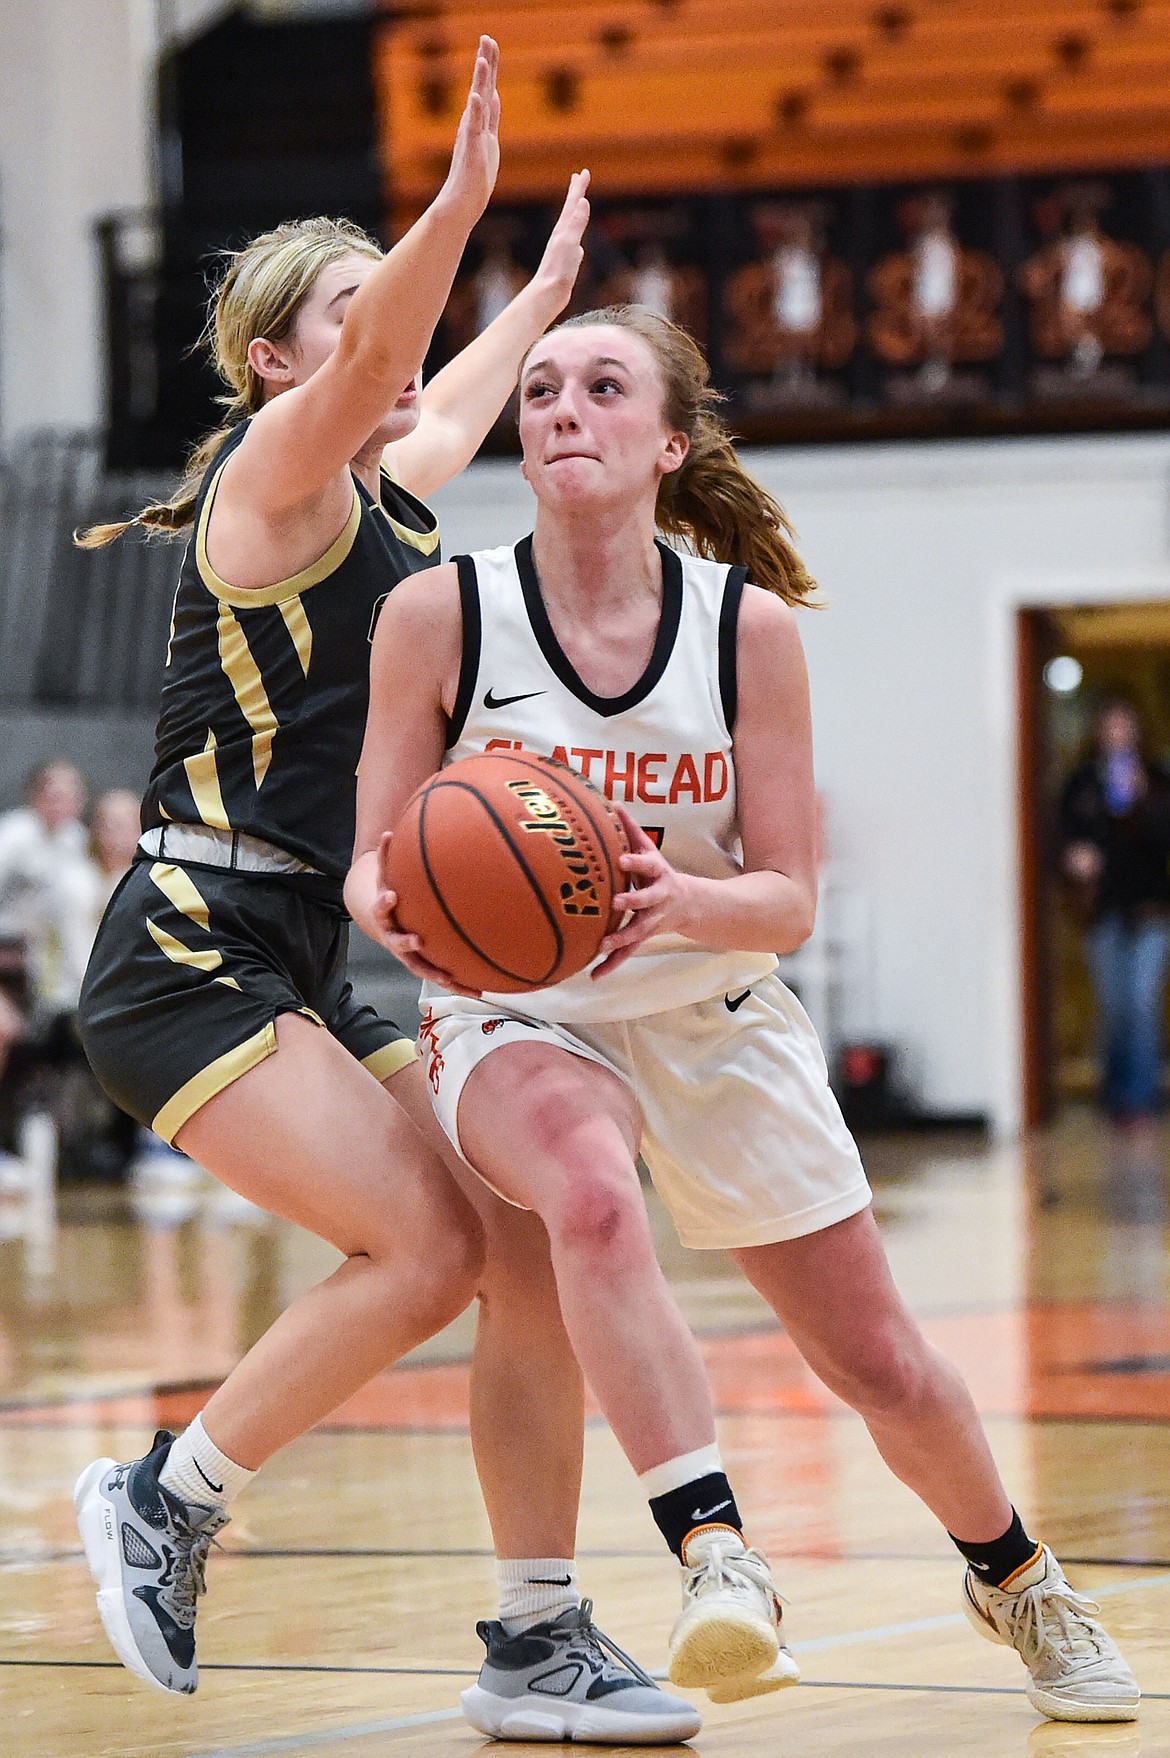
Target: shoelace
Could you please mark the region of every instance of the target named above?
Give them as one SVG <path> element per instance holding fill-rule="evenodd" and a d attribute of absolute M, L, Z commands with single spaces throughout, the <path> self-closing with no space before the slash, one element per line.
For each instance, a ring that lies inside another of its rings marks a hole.
<path fill-rule="evenodd" d="M 228 1515 L 216 1515 L 199 1528 L 175 1519 L 175 1565 L 167 1599 L 177 1622 L 183 1627 L 189 1627 L 194 1621 L 197 1599 L 206 1592 L 206 1568 L 208 1556 L 216 1534 L 228 1521 Z"/>
<path fill-rule="evenodd" d="M 1075 1592 L 1066 1581 L 1055 1585 L 1035 1585 L 1009 1598 L 1009 1603 L 1002 1607 L 1002 1613 L 1012 1633 L 1013 1641 L 1026 1665 L 1032 1668 L 1048 1653 L 1058 1655 L 1062 1648 L 1050 1627 L 1053 1622 L 1057 1625 L 1066 1650 L 1087 1660 L 1101 1652 L 1091 1615 L 1100 1609 L 1097 1603 Z"/>
<path fill-rule="evenodd" d="M 603 1672 L 608 1669 L 611 1659 L 627 1670 L 642 1683 L 653 1688 L 657 1688 L 654 1680 L 641 1666 L 598 1628 L 592 1620 L 593 1603 L 591 1599 L 586 1598 L 581 1601 L 580 1610 L 581 1621 L 578 1635 L 584 1646 L 596 1652 L 603 1666 Z"/>
<path fill-rule="evenodd" d="M 745 1583 L 765 1594 L 775 1617 L 779 1619 L 783 1602 L 771 1578 L 766 1558 L 756 1550 L 728 1554 L 718 1542 L 711 1544 L 702 1562 L 686 1568 L 684 1590 L 688 1596 L 702 1584 L 707 1589 L 725 1586 L 740 1590 Z"/>

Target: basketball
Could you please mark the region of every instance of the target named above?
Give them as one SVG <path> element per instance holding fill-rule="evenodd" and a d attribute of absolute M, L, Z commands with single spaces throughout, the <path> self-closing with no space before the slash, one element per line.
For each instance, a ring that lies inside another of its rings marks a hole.
<path fill-rule="evenodd" d="M 463 758 L 433 777 L 410 798 L 395 828 L 386 878 L 397 895 L 396 919 L 402 930 L 420 936 L 422 956 L 464 987 L 495 992 L 525 992 L 575 976 L 596 957 L 604 934 L 617 923 L 612 898 L 625 886 L 618 859 L 628 846 L 619 818 L 601 794 L 566 766 L 524 752 L 499 752 Z"/>

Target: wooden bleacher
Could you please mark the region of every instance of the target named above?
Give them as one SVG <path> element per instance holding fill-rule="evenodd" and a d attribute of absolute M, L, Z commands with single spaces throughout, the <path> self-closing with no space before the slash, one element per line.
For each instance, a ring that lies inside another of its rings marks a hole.
<path fill-rule="evenodd" d="M 513 0 L 473 7 L 464 0 L 428 0 L 388 11 L 375 63 L 383 123 L 383 153 L 395 205 L 404 216 L 431 196 L 443 174 L 477 35 L 489 28 L 501 43 L 505 147 L 498 196 L 505 200 L 554 198 L 577 166 L 587 163 L 605 194 L 667 194 L 679 191 L 946 177 L 1164 162 L 1170 153 L 1170 0 L 1015 0 L 1011 6 L 970 0 L 833 0 L 815 9 L 802 0 Z"/>

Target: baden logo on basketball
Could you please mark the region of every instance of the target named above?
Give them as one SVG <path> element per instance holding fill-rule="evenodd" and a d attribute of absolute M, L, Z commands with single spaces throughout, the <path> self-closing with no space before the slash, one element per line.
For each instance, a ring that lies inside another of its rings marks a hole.
<path fill-rule="evenodd" d="M 521 828 L 528 833 L 544 833 L 551 837 L 574 879 L 563 881 L 560 887 L 561 906 L 564 914 L 574 916 L 600 916 L 601 903 L 588 858 L 560 806 L 540 787 L 526 780 L 512 780 L 506 785 L 523 803 L 531 816 L 521 821 Z"/>
<path fill-rule="evenodd" d="M 418 935 L 423 957 L 456 986 L 483 993 L 534 991 L 573 977 L 595 960 L 607 929 L 621 920 L 612 900 L 625 887 L 620 858 L 627 850 L 625 832 L 611 805 L 574 771 L 530 753 L 470 755 L 431 776 L 403 807 L 385 858 L 384 879 L 396 898 L 395 920 L 402 931 Z"/>

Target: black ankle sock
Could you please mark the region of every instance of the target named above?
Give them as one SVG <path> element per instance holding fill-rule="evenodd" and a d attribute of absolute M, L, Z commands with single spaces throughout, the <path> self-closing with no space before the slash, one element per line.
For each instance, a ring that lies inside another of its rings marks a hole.
<path fill-rule="evenodd" d="M 722 1472 L 711 1472 L 665 1494 L 650 1499 L 649 1506 L 655 1522 L 672 1552 L 681 1560 L 683 1543 L 694 1528 L 710 1524 L 731 1526 L 742 1533 L 742 1522 L 726 1475 Z"/>
<path fill-rule="evenodd" d="M 1039 1546 L 1027 1535 L 1017 1512 L 1013 1509 L 1012 1523 L 1002 1537 L 987 1543 L 975 1543 L 962 1540 L 949 1533 L 952 1541 L 960 1552 L 974 1568 L 979 1579 L 993 1586 L 1001 1586 L 1012 1576 L 1034 1559 Z"/>

